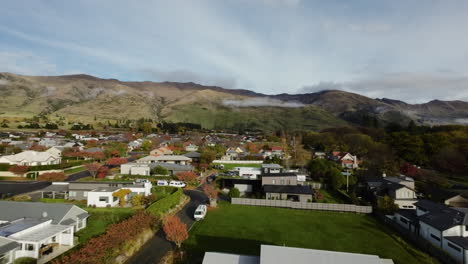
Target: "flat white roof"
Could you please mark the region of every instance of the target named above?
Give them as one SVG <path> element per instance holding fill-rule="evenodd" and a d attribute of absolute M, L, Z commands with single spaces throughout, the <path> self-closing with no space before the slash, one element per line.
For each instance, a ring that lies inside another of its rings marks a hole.
<path fill-rule="evenodd" d="M 29 241 L 34 242 L 39 242 L 46 239 L 56 235 L 68 229 L 72 228 L 72 226 L 58 225 L 49 224 L 38 230 L 36 230 L 23 234 L 17 236 L 15 235 L 10 236 L 10 238 L 17 240 Z"/>
<path fill-rule="evenodd" d="M 258 264 L 259 262 L 259 257 L 255 256 L 251 256 L 241 255 L 231 254 L 212 252 L 206 252 L 202 264 L 254 264 Z"/>

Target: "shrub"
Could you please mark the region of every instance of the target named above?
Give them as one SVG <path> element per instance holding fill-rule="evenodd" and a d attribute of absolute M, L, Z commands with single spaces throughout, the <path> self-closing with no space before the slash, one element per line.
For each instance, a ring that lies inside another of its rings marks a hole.
<path fill-rule="evenodd" d="M 151 214 L 141 210 L 131 217 L 121 222 L 109 226 L 105 234 L 99 236 L 91 239 L 79 249 L 52 261 L 53 264 L 65 264 L 69 263 L 80 264 L 99 263 L 104 264 L 111 263 L 115 263 L 115 258 L 122 253 L 128 245 L 132 244 L 138 237 L 141 234 L 147 230 L 156 228 L 157 219 Z"/>
<path fill-rule="evenodd" d="M 174 242 L 176 244 L 179 249 L 183 241 L 185 241 L 188 237 L 187 226 L 176 216 L 168 216 L 164 221 L 163 225 L 163 229 L 166 235 L 167 240 Z"/>
<path fill-rule="evenodd" d="M 17 259 L 12 263 L 17 264 L 36 264 L 37 262 L 38 261 L 34 258 L 28 257 L 21 257 Z"/>
<path fill-rule="evenodd" d="M 143 205 L 143 199 L 144 195 L 140 194 L 136 195 L 135 195 L 131 198 L 131 202 L 134 207 L 139 206 Z"/>
<path fill-rule="evenodd" d="M 183 195 L 183 190 L 180 188 L 175 188 L 175 192 L 155 202 L 150 206 L 146 209 L 155 216 L 161 216 L 169 210 L 179 204 L 181 199 Z"/>
<path fill-rule="evenodd" d="M 152 174 L 159 175 L 168 175 L 169 173 L 167 169 L 159 165 L 155 167 L 154 167 L 151 172 Z"/>
<path fill-rule="evenodd" d="M 187 182 L 193 182 L 197 179 L 198 175 L 196 173 L 189 171 L 185 171 L 187 172 L 180 172 L 176 174 L 176 178 L 179 180 Z"/>
<path fill-rule="evenodd" d="M 234 187 L 232 188 L 231 188 L 228 194 L 228 196 L 232 198 L 236 198 L 240 197 L 240 192 L 238 188 Z"/>
<path fill-rule="evenodd" d="M 119 198 L 119 204 L 120 206 L 124 206 L 126 202 L 125 198 L 130 192 L 131 194 L 131 190 L 127 189 L 121 189 L 116 192 L 112 193 L 112 196 L 115 197 Z"/>
<path fill-rule="evenodd" d="M 26 195 L 20 195 L 18 196 L 14 196 L 12 199 L 13 201 L 17 201 L 22 202 L 31 201 L 32 198 L 30 196 Z"/>
<path fill-rule="evenodd" d="M 68 177 L 62 172 L 50 172 L 48 173 L 44 173 L 40 175 L 39 175 L 37 179 L 40 181 L 63 181 Z"/>

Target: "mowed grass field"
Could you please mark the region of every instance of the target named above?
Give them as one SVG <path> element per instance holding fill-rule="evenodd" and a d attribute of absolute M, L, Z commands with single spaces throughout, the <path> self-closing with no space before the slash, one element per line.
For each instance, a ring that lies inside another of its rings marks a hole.
<path fill-rule="evenodd" d="M 427 255 L 407 244 L 388 229 L 370 216 L 347 213 L 339 213 L 318 211 L 233 205 L 223 202 L 218 208 L 208 212 L 206 219 L 196 223 L 191 230 L 189 239 L 183 244 L 189 255 L 190 263 L 200 262 L 204 252 L 211 251 L 252 255 L 260 255 L 260 244 L 268 244 L 295 247 L 369 254 L 377 255 L 382 258 L 392 258 L 396 264 L 438 263 Z"/>

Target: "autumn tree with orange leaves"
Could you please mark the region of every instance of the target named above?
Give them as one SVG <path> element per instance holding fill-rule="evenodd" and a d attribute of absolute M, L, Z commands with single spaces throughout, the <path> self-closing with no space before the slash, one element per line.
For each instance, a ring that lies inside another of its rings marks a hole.
<path fill-rule="evenodd" d="M 96 178 L 97 172 L 98 174 L 100 167 L 101 169 L 101 164 L 100 164 L 96 162 L 92 163 L 89 163 L 84 165 L 85 167 L 89 172 L 93 178 Z"/>
<path fill-rule="evenodd" d="M 173 242 L 177 245 L 179 249 L 183 241 L 185 241 L 188 237 L 188 233 L 186 224 L 185 224 L 176 216 L 168 216 L 164 221 L 163 225 L 163 229 L 166 235 L 166 239 Z"/>
<path fill-rule="evenodd" d="M 27 172 L 28 172 L 29 168 L 28 166 L 16 165 L 13 166 L 8 169 L 10 173 L 11 172 L 14 173 L 14 174 L 22 176 L 23 175 Z"/>

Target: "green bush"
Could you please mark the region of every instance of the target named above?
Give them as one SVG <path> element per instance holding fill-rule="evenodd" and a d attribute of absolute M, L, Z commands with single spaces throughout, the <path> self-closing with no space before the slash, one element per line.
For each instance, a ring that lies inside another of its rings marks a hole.
<path fill-rule="evenodd" d="M 6 163 L 0 163 L 0 171 L 8 171 L 8 169 L 12 166 Z"/>
<path fill-rule="evenodd" d="M 34 258 L 28 257 L 23 257 L 16 259 L 14 262 L 14 264 L 36 264 L 37 262 L 38 261 Z"/>
<path fill-rule="evenodd" d="M 228 194 L 229 197 L 234 198 L 239 198 L 240 196 L 240 192 L 238 188 L 234 187 L 232 188 L 231 188 Z"/>
<path fill-rule="evenodd" d="M 151 213 L 156 216 L 160 217 L 166 213 L 169 210 L 179 204 L 181 199 L 183 195 L 183 191 L 182 188 L 178 188 L 172 187 L 173 188 L 176 189 L 173 193 L 155 202 L 147 208 L 147 211 Z M 171 187 L 163 187 L 166 188 L 171 188 Z"/>

